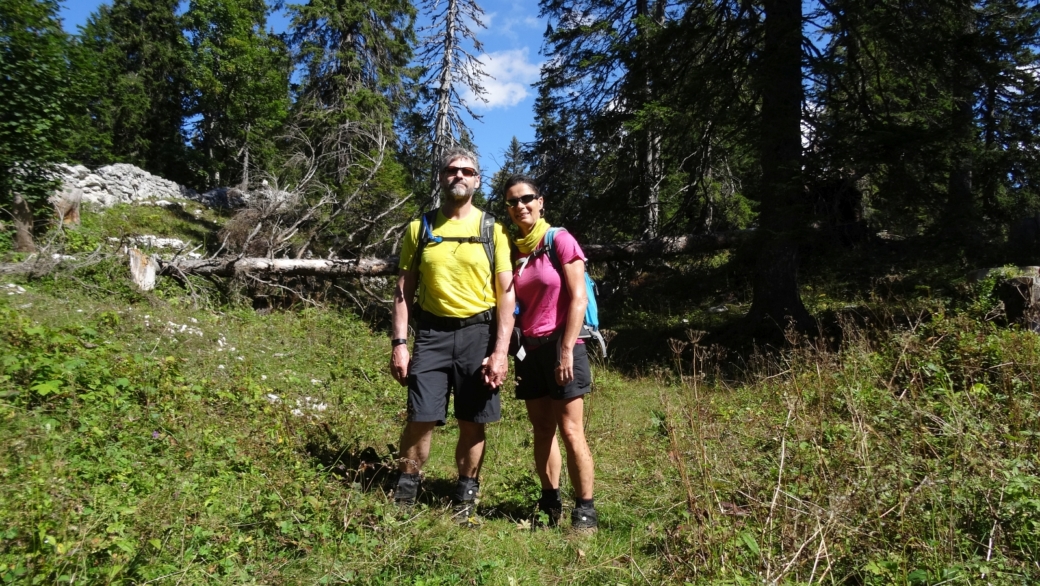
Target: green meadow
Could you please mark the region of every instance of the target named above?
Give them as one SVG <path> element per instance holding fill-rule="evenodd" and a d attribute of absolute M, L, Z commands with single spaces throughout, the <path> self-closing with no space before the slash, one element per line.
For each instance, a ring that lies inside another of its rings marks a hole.
<path fill-rule="evenodd" d="M 254 311 L 246 285 L 191 278 L 188 288 L 166 277 L 152 293 L 137 292 L 109 236 L 148 232 L 205 241 L 202 223 L 221 219 L 154 208 L 125 208 L 85 217 L 83 226 L 54 238 L 86 259 L 38 276 L 4 277 L 0 283 L 0 581 L 4 584 L 761 584 L 1031 584 L 1040 580 L 1040 338 L 1002 323 L 990 282 L 969 285 L 950 276 L 963 270 L 955 263 L 918 266 L 864 262 L 885 252 L 864 249 L 825 266 L 861 266 L 857 273 L 808 269 L 803 297 L 821 319 L 821 337 L 795 336 L 778 345 L 709 345 L 703 334 L 746 312 L 750 292 L 727 257 L 691 259 L 628 277 L 622 290 L 602 302 L 603 323 L 614 332 L 609 359 L 594 364 L 595 389 L 586 407 L 586 429 L 596 463 L 596 500 L 602 527 L 591 537 L 531 527 L 530 508 L 539 493 L 525 411 L 506 386 L 503 421 L 489 426 L 478 528 L 459 527 L 450 515 L 455 425 L 437 429 L 418 508 L 401 512 L 389 498 L 406 392 L 389 377 L 386 309 L 329 293 L 276 310 Z"/>

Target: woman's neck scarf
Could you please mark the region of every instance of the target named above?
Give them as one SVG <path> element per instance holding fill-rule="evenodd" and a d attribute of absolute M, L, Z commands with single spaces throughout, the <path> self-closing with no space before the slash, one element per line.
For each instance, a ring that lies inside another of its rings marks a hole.
<path fill-rule="evenodd" d="M 543 218 L 539 218 L 528 234 L 514 240 L 514 242 L 521 254 L 527 255 L 534 251 L 541 242 L 550 225 Z"/>

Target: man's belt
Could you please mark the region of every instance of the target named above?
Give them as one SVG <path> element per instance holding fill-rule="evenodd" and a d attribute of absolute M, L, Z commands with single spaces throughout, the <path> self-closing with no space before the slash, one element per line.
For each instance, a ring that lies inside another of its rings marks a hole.
<path fill-rule="evenodd" d="M 495 315 L 495 309 L 490 309 L 466 318 L 444 317 L 436 315 L 424 310 L 420 310 L 418 316 L 418 321 L 420 327 L 425 326 L 440 330 L 455 330 L 464 328 L 469 326 L 491 322 Z"/>

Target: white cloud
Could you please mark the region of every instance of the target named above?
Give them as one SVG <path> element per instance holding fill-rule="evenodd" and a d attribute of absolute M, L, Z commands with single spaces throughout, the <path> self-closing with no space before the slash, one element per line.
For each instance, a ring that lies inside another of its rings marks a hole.
<path fill-rule="evenodd" d="M 514 106 L 527 98 L 530 93 L 530 85 L 538 80 L 541 64 L 529 62 L 529 49 L 525 48 L 508 50 L 482 54 L 479 58 L 483 65 L 483 69 L 492 77 L 485 79 L 484 85 L 487 92 L 485 96 L 487 103 L 479 102 L 467 89 L 462 98 L 476 110 L 489 110 L 497 108 L 508 108 Z"/>
<path fill-rule="evenodd" d="M 528 15 L 511 16 L 504 19 L 502 23 L 494 27 L 488 24 L 488 30 L 493 32 L 496 37 L 507 38 L 513 41 L 526 41 L 531 39 L 532 32 L 540 33 L 544 25 L 536 16 Z M 535 38 L 540 41 L 540 34 Z"/>

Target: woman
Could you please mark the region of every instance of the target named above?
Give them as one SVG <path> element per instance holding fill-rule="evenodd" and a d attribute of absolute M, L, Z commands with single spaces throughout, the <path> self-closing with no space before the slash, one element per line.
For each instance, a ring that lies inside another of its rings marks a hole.
<path fill-rule="evenodd" d="M 567 464 L 576 503 L 571 515 L 572 529 L 581 532 L 594 532 L 599 524 L 593 500 L 594 466 L 583 428 L 583 396 L 591 391 L 591 376 L 585 344 L 578 338 L 586 310 L 585 256 L 573 236 L 562 229 L 554 233 L 553 246 L 559 269 L 545 251 L 543 239 L 550 225 L 541 217 L 544 203 L 533 180 L 525 175 L 513 175 L 505 184 L 505 200 L 509 214 L 522 235 L 514 241 L 518 250 L 514 271 L 515 294 L 520 310 L 517 320 L 522 336 L 522 351 L 517 354 L 515 365 L 517 398 L 525 401 L 529 418 L 533 425 L 535 463 L 543 491 L 535 509 L 548 515 L 548 523 L 553 526 L 558 523 L 562 510 L 559 485 L 561 457 L 555 433 L 560 430 L 567 452 Z"/>

